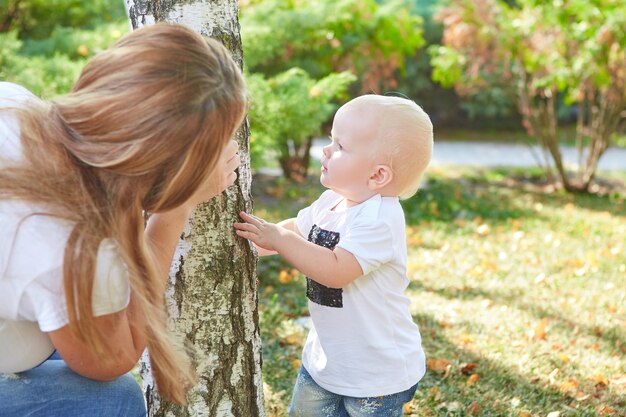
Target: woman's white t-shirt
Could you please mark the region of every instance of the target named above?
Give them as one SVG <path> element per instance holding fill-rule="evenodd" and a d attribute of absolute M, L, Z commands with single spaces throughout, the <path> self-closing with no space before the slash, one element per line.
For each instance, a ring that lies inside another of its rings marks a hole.
<path fill-rule="evenodd" d="M 425 357 L 421 344 L 420 332 L 410 313 L 410 299 L 403 294 L 409 282 L 406 273 L 406 246 L 404 214 L 397 198 L 377 195 L 358 205 L 341 211 L 332 210 L 344 198 L 330 190 L 325 192 L 312 205 L 298 212 L 297 227 L 301 234 L 310 241 L 330 249 L 341 247 L 355 256 L 364 274 L 342 289 L 329 288 L 307 278 L 308 305 L 313 324 L 304 347 L 302 357 L 304 366 L 318 385 L 333 393 L 354 397 L 367 397 L 388 395 L 408 390 L 425 375 Z"/>
<path fill-rule="evenodd" d="M 20 372 L 38 365 L 52 354 L 54 349 L 46 333 L 59 329 L 69 323 L 63 284 L 63 260 L 65 247 L 73 224 L 45 214 L 45 207 L 18 200 L 0 200 L 0 373 Z M 113 313 L 123 309 L 129 304 L 130 290 L 127 271 L 114 242 L 107 239 L 101 243 L 98 254 L 92 298 L 94 315 L 99 316 Z M 20 106 L 27 101 L 36 99 L 29 91 L 15 84 L 0 82 L 0 168 L 16 162 L 22 158 L 18 120 L 10 109 Z"/>

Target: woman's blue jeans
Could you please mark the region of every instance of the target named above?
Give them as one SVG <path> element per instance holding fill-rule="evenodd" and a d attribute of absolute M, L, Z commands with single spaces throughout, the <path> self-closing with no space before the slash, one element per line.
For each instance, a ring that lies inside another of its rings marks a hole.
<path fill-rule="evenodd" d="M 17 374 L 0 374 L 0 415 L 6 417 L 146 417 L 146 410 L 141 388 L 133 376 L 129 373 L 109 382 L 94 381 L 79 375 L 72 371 L 59 356 L 56 354 L 36 368 Z"/>

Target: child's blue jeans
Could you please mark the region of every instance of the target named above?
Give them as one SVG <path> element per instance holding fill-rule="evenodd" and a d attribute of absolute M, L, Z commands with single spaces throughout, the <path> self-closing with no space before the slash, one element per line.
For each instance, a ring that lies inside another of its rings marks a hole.
<path fill-rule="evenodd" d="M 82 416 L 97 417 L 146 417 L 146 410 L 142 392 L 137 382 L 131 374 L 126 374 L 110 382 L 99 382 L 82 377 L 71 370 L 59 356 L 53 356 L 36 368 L 17 374 L 0 374 L 0 415 L 4 417 L 78 417 Z"/>
<path fill-rule="evenodd" d="M 294 389 L 291 403 L 289 407 L 289 417 L 401 417 L 403 413 L 403 405 L 411 400 L 416 391 L 418 383 L 404 392 L 378 397 L 357 398 L 344 396 L 332 393 L 317 385 L 303 365 L 300 369 Z"/>

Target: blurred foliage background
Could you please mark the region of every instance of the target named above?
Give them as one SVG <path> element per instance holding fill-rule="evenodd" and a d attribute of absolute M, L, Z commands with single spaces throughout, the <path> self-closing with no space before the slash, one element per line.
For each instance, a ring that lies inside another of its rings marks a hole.
<path fill-rule="evenodd" d="M 87 59 L 106 47 L 130 30 L 122 2 L 113 2 L 105 0 L 0 0 L 0 79 L 21 84 L 39 96 L 49 98 L 68 92 L 77 78 Z"/>
<path fill-rule="evenodd" d="M 587 190 L 594 176 L 596 165 L 607 147 L 626 145 L 625 125 L 626 79 L 626 8 L 612 0 L 576 0 L 548 2 L 529 0 L 320 0 L 313 2 L 297 0 L 240 0 L 239 5 L 246 71 L 250 87 L 251 150 L 254 169 L 264 166 L 280 167 L 285 177 L 300 182 L 308 172 L 312 139 L 327 135 L 334 111 L 349 98 L 362 93 L 401 94 L 414 100 L 430 114 L 437 129 L 436 139 L 476 138 L 476 130 L 484 140 L 522 140 L 528 143 L 539 143 L 552 158 L 545 172 L 573 190 Z M 68 92 L 87 59 L 130 31 L 122 1 L 99 0 L 0 0 L 0 79 L 18 82 L 46 99 Z M 558 142 L 579 146 L 582 162 L 576 175 L 569 176 L 553 144 Z"/>
<path fill-rule="evenodd" d="M 435 122 L 436 140 L 488 140 L 590 147 L 625 146 L 626 8 L 619 0 L 240 0 L 240 19 L 250 100 L 251 148 L 253 168 L 280 167 L 284 176 L 254 175 L 255 212 L 271 222 L 290 217 L 319 196 L 318 169 L 308 176 L 312 140 L 328 133 L 334 111 L 352 96 L 368 92 L 402 94 L 423 106 Z M 626 272 L 624 190 L 625 172 L 601 172 L 596 194 L 568 193 L 549 179 L 556 167 L 513 169 L 474 169 L 434 166 L 422 191 L 405 202 L 412 312 L 422 331 L 430 369 L 405 414 L 413 416 L 626 416 Z M 46 99 L 68 92 L 87 60 L 130 31 L 122 0 L 0 0 L 0 80 L 17 82 Z M 306 332 L 302 320 L 307 314 L 303 277 L 277 256 L 259 261 L 260 313 L 268 416 L 285 416 Z M 570 171 L 573 188 L 583 179 Z"/>

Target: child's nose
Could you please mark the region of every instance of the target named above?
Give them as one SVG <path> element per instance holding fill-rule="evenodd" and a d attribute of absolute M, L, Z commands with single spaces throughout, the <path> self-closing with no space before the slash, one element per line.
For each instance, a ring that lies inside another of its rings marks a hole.
<path fill-rule="evenodd" d="M 323 147 L 323 153 L 325 157 L 329 158 L 332 152 L 332 144 L 329 144 Z"/>

